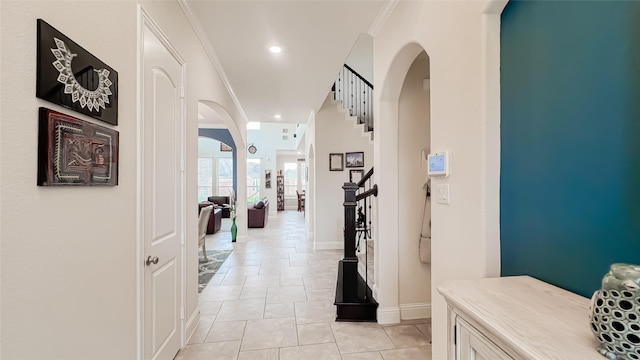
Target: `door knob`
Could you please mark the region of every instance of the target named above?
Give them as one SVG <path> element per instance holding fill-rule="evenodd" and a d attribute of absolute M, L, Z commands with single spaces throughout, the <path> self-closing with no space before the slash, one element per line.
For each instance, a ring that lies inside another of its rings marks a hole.
<path fill-rule="evenodd" d="M 159 258 L 156 256 L 157 257 L 148 256 L 148 257 L 145 262 L 147 266 L 151 265 L 152 264 L 157 264 L 159 262 Z"/>

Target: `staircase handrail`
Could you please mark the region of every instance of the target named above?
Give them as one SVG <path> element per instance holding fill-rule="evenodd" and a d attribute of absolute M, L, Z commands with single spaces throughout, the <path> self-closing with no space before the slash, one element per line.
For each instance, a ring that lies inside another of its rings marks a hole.
<path fill-rule="evenodd" d="M 372 89 L 374 88 L 373 84 L 371 83 L 362 76 L 356 71 L 352 68 L 346 64 L 344 64 L 344 67 L 348 69 L 350 71 L 357 77 L 365 83 Z"/>
<path fill-rule="evenodd" d="M 357 117 L 357 123 L 365 125 L 365 131 L 373 131 L 373 84 L 367 80 L 348 65 L 344 64 L 336 79 L 332 88 L 334 92 L 334 100 L 340 101 L 344 109 L 349 111 L 349 115 Z"/>
<path fill-rule="evenodd" d="M 366 182 L 373 174 L 374 168 L 372 167 L 363 177 L 357 184 L 358 187 L 363 187 Z"/>

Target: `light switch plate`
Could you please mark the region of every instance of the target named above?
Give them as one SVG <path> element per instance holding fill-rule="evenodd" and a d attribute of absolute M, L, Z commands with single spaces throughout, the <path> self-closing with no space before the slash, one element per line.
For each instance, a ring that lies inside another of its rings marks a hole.
<path fill-rule="evenodd" d="M 436 189 L 436 199 L 437 203 L 442 204 L 450 204 L 450 195 L 449 184 L 437 184 Z"/>

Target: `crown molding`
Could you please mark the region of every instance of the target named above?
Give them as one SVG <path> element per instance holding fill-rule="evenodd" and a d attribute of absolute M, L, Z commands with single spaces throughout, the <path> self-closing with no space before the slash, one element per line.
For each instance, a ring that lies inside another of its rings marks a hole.
<path fill-rule="evenodd" d="M 374 37 L 378 34 L 386 22 L 388 18 L 397 6 L 400 0 L 387 0 L 377 15 L 370 27 L 369 26 L 368 34 Z"/>
<path fill-rule="evenodd" d="M 234 91 L 221 63 L 205 31 L 200 23 L 193 14 L 193 12 L 186 0 L 178 0 L 178 3 L 201 44 L 223 83 L 244 121 L 243 127 L 249 122 L 247 116 Z"/>

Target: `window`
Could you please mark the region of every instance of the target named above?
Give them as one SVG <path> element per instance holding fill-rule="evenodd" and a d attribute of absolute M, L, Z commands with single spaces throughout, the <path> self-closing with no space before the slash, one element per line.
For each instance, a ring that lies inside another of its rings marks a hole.
<path fill-rule="evenodd" d="M 208 197 L 213 195 L 213 158 L 198 158 L 198 202 L 206 201 Z"/>
<path fill-rule="evenodd" d="M 297 170 L 298 168 L 297 163 L 284 163 L 284 193 L 285 197 L 297 197 L 296 191 L 298 190 L 297 183 L 298 175 Z"/>
<path fill-rule="evenodd" d="M 217 196 L 225 196 L 231 194 L 233 190 L 233 158 L 217 158 L 217 175 L 218 179 L 217 186 Z"/>
<path fill-rule="evenodd" d="M 256 202 L 260 197 L 260 190 L 261 172 L 260 159 L 247 159 L 247 202 Z"/>

